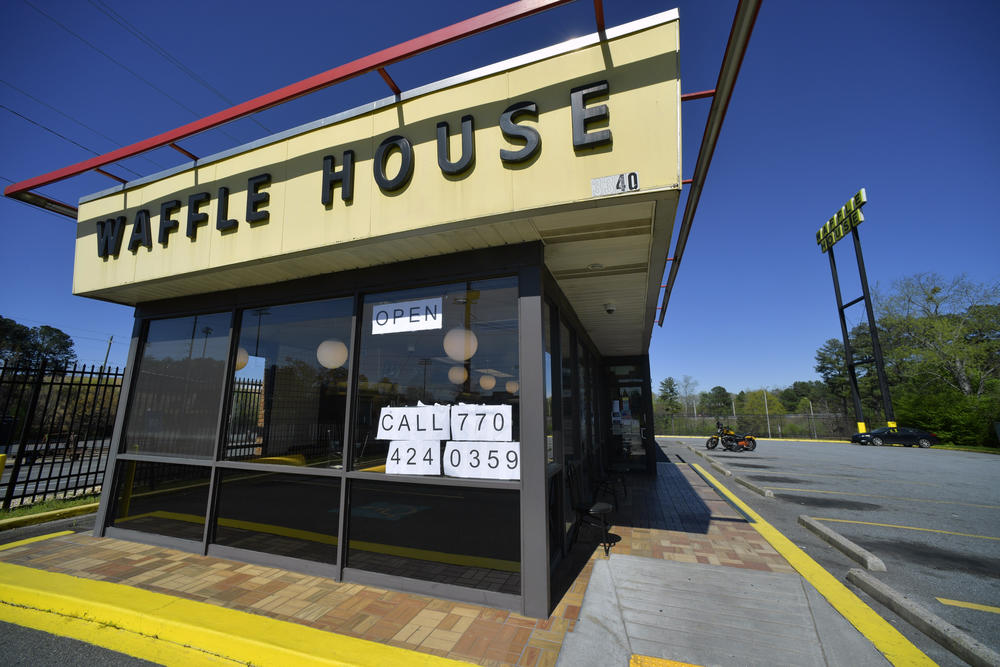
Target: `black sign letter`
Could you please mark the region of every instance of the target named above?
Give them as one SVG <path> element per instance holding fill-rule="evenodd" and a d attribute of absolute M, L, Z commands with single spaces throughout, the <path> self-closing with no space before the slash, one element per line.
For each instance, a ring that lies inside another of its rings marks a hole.
<path fill-rule="evenodd" d="M 151 249 L 152 242 L 151 237 L 149 210 L 145 209 L 140 209 L 136 214 L 133 225 L 133 229 L 129 240 L 128 249 L 134 253 L 140 245 L 144 246 L 148 249 Z"/>
<path fill-rule="evenodd" d="M 168 244 L 168 234 L 178 228 L 178 221 L 170 218 L 171 215 L 179 210 L 181 206 L 181 202 L 175 199 L 162 203 L 160 207 L 160 220 L 158 236 L 158 242 L 165 246 Z"/>
<path fill-rule="evenodd" d="M 218 193 L 217 218 L 217 229 L 223 232 L 236 229 L 238 223 L 236 219 L 228 219 L 229 188 L 225 187 L 220 187 Z"/>
<path fill-rule="evenodd" d="M 210 195 L 207 191 L 190 195 L 188 199 L 188 209 L 186 235 L 192 240 L 196 240 L 197 226 L 206 223 L 209 217 L 207 213 L 197 211 L 199 207 L 210 201 Z"/>
<path fill-rule="evenodd" d="M 605 129 L 588 133 L 587 128 L 589 123 L 609 120 L 609 111 L 607 105 L 603 104 L 588 108 L 585 105 L 591 98 L 608 95 L 608 84 L 606 80 L 571 90 L 571 101 L 573 144 L 575 150 L 587 148 L 592 148 L 613 143 L 610 129 Z"/>
<path fill-rule="evenodd" d="M 265 192 L 260 192 L 260 188 L 271 184 L 271 175 L 267 173 L 248 178 L 247 195 L 246 222 L 250 223 L 267 222 L 269 219 L 269 211 L 260 210 L 269 204 L 269 193 Z"/>
<path fill-rule="evenodd" d="M 324 206 L 331 207 L 333 199 L 333 185 L 339 183 L 341 187 L 341 200 L 349 203 L 353 198 L 353 180 L 354 152 L 350 150 L 345 150 L 342 159 L 343 165 L 340 171 L 334 171 L 335 161 L 332 155 L 325 156 L 323 164 L 323 182 L 321 199 Z"/>
<path fill-rule="evenodd" d="M 447 122 L 438 122 L 437 127 L 437 145 L 438 163 L 442 172 L 447 175 L 458 175 L 463 173 L 473 166 L 475 158 L 474 127 L 474 118 L 470 115 L 466 115 L 461 119 L 462 147 L 461 156 L 458 161 L 453 162 L 449 160 L 450 153 L 449 146 L 449 126 Z"/>
<path fill-rule="evenodd" d="M 101 221 L 97 221 L 97 232 L 98 254 L 99 257 L 105 258 L 111 255 L 115 257 L 119 255 L 124 236 L 124 229 L 126 222 L 125 215 Z"/>
<path fill-rule="evenodd" d="M 500 150 L 500 157 L 503 162 L 513 164 L 524 162 L 535 156 L 540 149 L 541 141 L 540 135 L 535 128 L 517 125 L 516 120 L 522 116 L 528 116 L 537 122 L 538 116 L 537 104 L 526 101 L 516 103 L 507 108 L 501 115 L 499 123 L 505 139 L 512 142 L 522 139 L 525 143 L 524 147 L 517 151 Z"/>
<path fill-rule="evenodd" d="M 397 134 L 384 140 L 377 149 L 374 158 L 374 177 L 380 189 L 384 192 L 392 192 L 400 189 L 408 183 L 413 173 L 414 161 L 412 145 L 408 139 Z M 402 160 L 399 171 L 394 178 L 389 179 L 385 173 L 387 158 L 392 148 L 398 149 Z"/>

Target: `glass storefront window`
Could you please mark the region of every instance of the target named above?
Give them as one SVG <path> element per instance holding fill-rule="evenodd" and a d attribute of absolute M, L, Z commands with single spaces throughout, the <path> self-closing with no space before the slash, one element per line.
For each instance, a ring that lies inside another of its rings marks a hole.
<path fill-rule="evenodd" d="M 518 289 L 516 276 L 427 287 L 365 296 L 361 325 L 353 469 L 378 473 L 441 475 L 449 470 L 446 463 L 466 465 L 461 474 L 452 468 L 453 475 L 489 477 L 518 465 L 519 411 Z M 458 438 L 452 431 L 454 410 L 462 405 L 498 407 L 472 411 L 461 425 L 469 431 Z M 490 447 L 474 453 L 466 443 L 458 453 L 444 448 L 449 440 L 489 440 L 497 449 L 492 458 Z M 442 412 L 391 410 L 439 405 Z M 447 437 L 434 437 L 447 424 Z M 485 431 L 497 427 L 495 434 Z"/>
<path fill-rule="evenodd" d="M 118 461 L 116 473 L 116 498 L 111 519 L 109 525 L 126 529 L 202 542 L 208 497 L 211 469 L 207 467 L 191 466 L 137 461 Z"/>
<path fill-rule="evenodd" d="M 123 442 L 123 452 L 202 459 L 214 458 L 217 435 L 221 394 L 224 386 L 231 315 L 229 312 L 150 321 L 132 391 Z"/>
<path fill-rule="evenodd" d="M 222 459 L 275 464 L 335 467 L 342 464 L 353 305 L 352 297 L 243 310 L 237 351 L 228 425 Z"/>
<path fill-rule="evenodd" d="M 350 532 L 346 564 L 350 567 L 399 576 L 520 595 L 520 532 L 518 491 L 354 480 L 350 486 Z"/>
<path fill-rule="evenodd" d="M 220 475 L 214 543 L 222 545 L 333 564 L 336 560 L 341 479 L 334 477 L 272 473 L 263 474 L 241 470 L 223 470 Z"/>

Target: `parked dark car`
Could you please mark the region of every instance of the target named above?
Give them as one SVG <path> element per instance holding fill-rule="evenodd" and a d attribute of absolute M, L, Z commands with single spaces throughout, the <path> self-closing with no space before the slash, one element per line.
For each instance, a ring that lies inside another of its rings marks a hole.
<path fill-rule="evenodd" d="M 886 444 L 901 444 L 905 446 L 917 445 L 923 449 L 939 443 L 938 437 L 933 433 L 914 428 L 904 427 L 883 427 L 867 432 L 853 435 L 851 441 L 859 444 L 879 446 Z"/>

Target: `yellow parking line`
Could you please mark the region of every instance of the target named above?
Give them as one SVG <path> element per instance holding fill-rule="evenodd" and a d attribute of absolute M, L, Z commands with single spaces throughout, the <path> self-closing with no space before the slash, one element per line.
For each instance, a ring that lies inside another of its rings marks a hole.
<path fill-rule="evenodd" d="M 911 530 L 938 533 L 959 536 L 1000 541 L 1000 537 L 987 536 L 935 529 L 908 526 L 892 524 L 842 519 L 813 517 L 816 521 L 821 521 L 858 524 Z"/>
<path fill-rule="evenodd" d="M 1000 509 L 1000 506 L 980 504 L 966 503 L 955 501 L 950 501 L 891 496 L 874 494 L 809 489 L 793 487 L 781 487 L 769 486 L 769 488 L 775 491 L 794 491 L 798 492 L 866 497 L 915 502 L 957 505 L 971 507 L 991 509 Z"/>
<path fill-rule="evenodd" d="M 73 534 L 74 531 L 69 531 L 67 530 L 30 538 L 23 539 L 18 541 L 0 545 L 0 551 L 8 550 L 36 542 L 66 535 Z"/>
<path fill-rule="evenodd" d="M 876 646 L 878 650 L 894 665 L 934 665 L 936 664 L 895 628 L 868 606 L 842 583 L 800 549 L 795 544 L 767 522 L 707 472 L 699 464 L 690 464 L 700 475 L 752 520 L 751 525 L 845 618 Z"/>
<path fill-rule="evenodd" d="M 1000 607 L 979 604 L 942 598 L 938 597 L 937 600 L 943 604 L 993 613 L 1000 614 Z"/>

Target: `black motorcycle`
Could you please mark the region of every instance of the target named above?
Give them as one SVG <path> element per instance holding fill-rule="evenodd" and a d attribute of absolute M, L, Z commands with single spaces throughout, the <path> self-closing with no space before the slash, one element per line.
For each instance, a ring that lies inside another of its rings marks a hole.
<path fill-rule="evenodd" d="M 747 434 L 738 435 L 731 429 L 723 425 L 720 420 L 716 424 L 717 430 L 716 434 L 710 436 L 706 442 L 706 449 L 715 449 L 721 443 L 724 449 L 728 451 L 753 451 L 756 447 L 756 441 L 753 435 Z"/>

